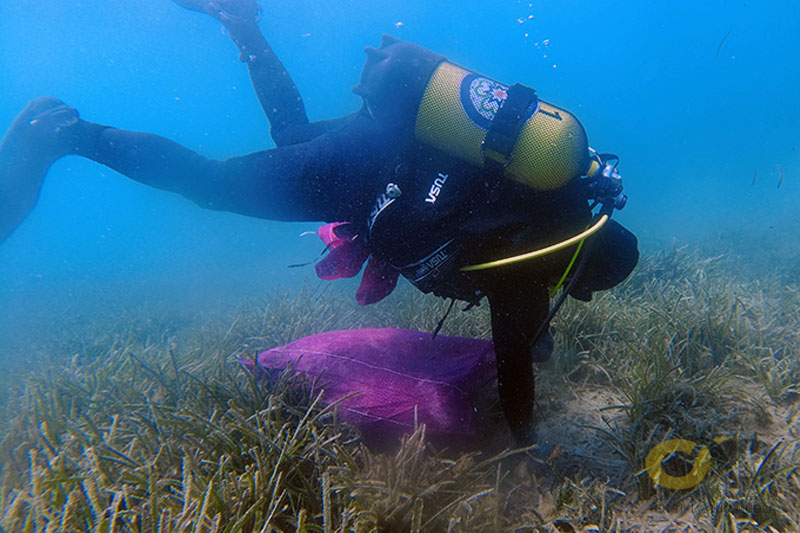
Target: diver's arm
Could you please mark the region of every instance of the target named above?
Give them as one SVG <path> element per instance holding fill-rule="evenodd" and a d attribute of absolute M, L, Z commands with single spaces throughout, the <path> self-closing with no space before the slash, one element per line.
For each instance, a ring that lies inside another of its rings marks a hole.
<path fill-rule="evenodd" d="M 509 276 L 498 279 L 487 291 L 491 309 L 492 332 L 498 372 L 498 385 L 501 403 L 506 419 L 517 442 L 522 445 L 531 444 L 535 437 L 535 428 L 533 412 L 535 393 L 534 373 L 532 364 L 531 349 L 533 337 L 548 313 L 548 297 L 546 287 L 524 278 Z"/>

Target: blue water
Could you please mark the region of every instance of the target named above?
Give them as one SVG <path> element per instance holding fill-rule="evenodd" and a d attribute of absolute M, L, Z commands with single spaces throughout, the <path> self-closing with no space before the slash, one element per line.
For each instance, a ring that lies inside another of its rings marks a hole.
<path fill-rule="evenodd" d="M 796 37 L 800 8 L 797 0 L 676 0 L 671 2 L 644 0 L 495 0 L 491 2 L 430 0 L 328 1 L 295 0 L 264 2 L 263 31 L 298 83 L 312 121 L 355 111 L 361 102 L 349 90 L 359 79 L 365 45 L 377 45 L 384 31 L 443 53 L 455 62 L 510 84 L 519 81 L 537 89 L 541 97 L 577 113 L 597 150 L 620 153 L 629 205 L 617 217 L 638 235 L 645 250 L 668 246 L 674 240 L 693 243 L 717 234 L 800 233 L 797 210 L 800 199 L 800 49 Z M 315 238 L 297 236 L 316 225 L 279 223 L 202 210 L 176 195 L 148 189 L 92 162 L 72 157 L 60 160 L 50 171 L 37 208 L 10 239 L 0 246 L 0 346 L 32 324 L 43 324 L 88 302 L 111 309 L 149 300 L 172 301 L 208 309 L 280 286 L 298 285 L 314 276 L 312 269 L 288 269 L 286 265 L 312 259 L 321 250 Z M 222 158 L 270 147 L 268 128 L 233 45 L 213 18 L 183 10 L 167 0 L 25 0 L 0 2 L 0 130 L 4 130 L 29 99 L 51 94 L 76 107 L 87 120 L 162 134 L 208 156 Z M 779 164 L 785 177 L 779 189 Z"/>

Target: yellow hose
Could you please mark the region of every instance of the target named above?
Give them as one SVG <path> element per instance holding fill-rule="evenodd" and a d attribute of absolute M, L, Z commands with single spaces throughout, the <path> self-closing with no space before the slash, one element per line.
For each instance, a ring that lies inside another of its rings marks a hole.
<path fill-rule="evenodd" d="M 469 265 L 459 269 L 464 272 L 483 270 L 502 266 L 543 256 L 570 246 L 590 236 L 599 230 L 608 220 L 609 216 L 604 214 L 594 225 L 583 232 L 562 242 L 544 248 L 519 255 L 479 264 Z"/>

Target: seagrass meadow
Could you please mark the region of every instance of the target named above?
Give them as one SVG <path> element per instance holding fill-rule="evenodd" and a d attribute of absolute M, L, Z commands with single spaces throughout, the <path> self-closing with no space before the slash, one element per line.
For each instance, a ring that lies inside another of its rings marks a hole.
<path fill-rule="evenodd" d="M 679 246 L 644 255 L 631 280 L 586 304 L 569 300 L 555 320 L 556 353 L 537 369 L 538 445 L 514 450 L 504 428 L 493 385 L 475 399 L 485 438 L 471 450 L 457 450 L 427 441 L 423 426 L 391 450 L 373 451 L 361 445 L 357 431 L 337 422 L 336 406 L 323 406 L 318 395 L 322 385 L 286 376 L 259 383 L 237 365 L 237 358 L 320 331 L 369 326 L 433 330 L 448 303 L 405 288 L 380 305 L 358 309 L 351 296 L 326 285 L 274 293 L 223 312 L 201 315 L 151 307 L 62 320 L 29 344 L 23 362 L 2 375 L 2 417 L 0 523 L 3 531 L 185 532 L 333 531 L 800 531 L 800 284 L 800 254 L 782 238 L 770 242 L 721 237 L 697 247 Z M 647 470 L 648 453 L 670 438 L 698 443 L 695 451 L 673 452 L 660 465 L 664 476 L 686 477 L 702 462 L 709 470 L 688 487 L 668 488 Z M 442 334 L 489 337 L 490 330 L 486 306 L 450 315 Z"/>

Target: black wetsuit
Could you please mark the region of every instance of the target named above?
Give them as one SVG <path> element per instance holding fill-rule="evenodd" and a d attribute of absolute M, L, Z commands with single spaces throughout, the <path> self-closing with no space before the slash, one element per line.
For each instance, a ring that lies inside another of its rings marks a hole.
<path fill-rule="evenodd" d="M 337 120 L 309 123 L 295 85 L 258 31 L 239 28 L 233 37 L 247 63 L 257 94 L 272 126 L 276 148 L 222 161 L 207 159 L 164 138 L 145 133 L 125 131 L 82 121 L 75 126 L 82 131 L 74 153 L 93 159 L 147 185 L 179 193 L 203 207 L 267 219 L 290 221 L 350 221 L 364 231 L 370 252 L 385 259 L 425 291 L 471 301 L 485 295 L 490 303 L 501 399 L 506 418 L 517 439 L 526 443 L 532 436 L 534 380 L 531 358 L 532 339 L 548 313 L 548 288 L 561 274 L 573 251 L 566 250 L 543 259 L 475 273 L 460 273 L 457 267 L 525 252 L 560 241 L 584 230 L 592 215 L 577 182 L 552 192 L 537 192 L 410 141 L 401 142 L 363 110 Z M 586 267 L 575 293 L 585 298 L 594 290 L 605 289 L 623 280 L 634 266 L 638 256 L 635 237 L 620 226 L 610 222 L 594 240 Z M 399 188 L 400 196 L 388 200 L 384 194 L 389 183 Z"/>

